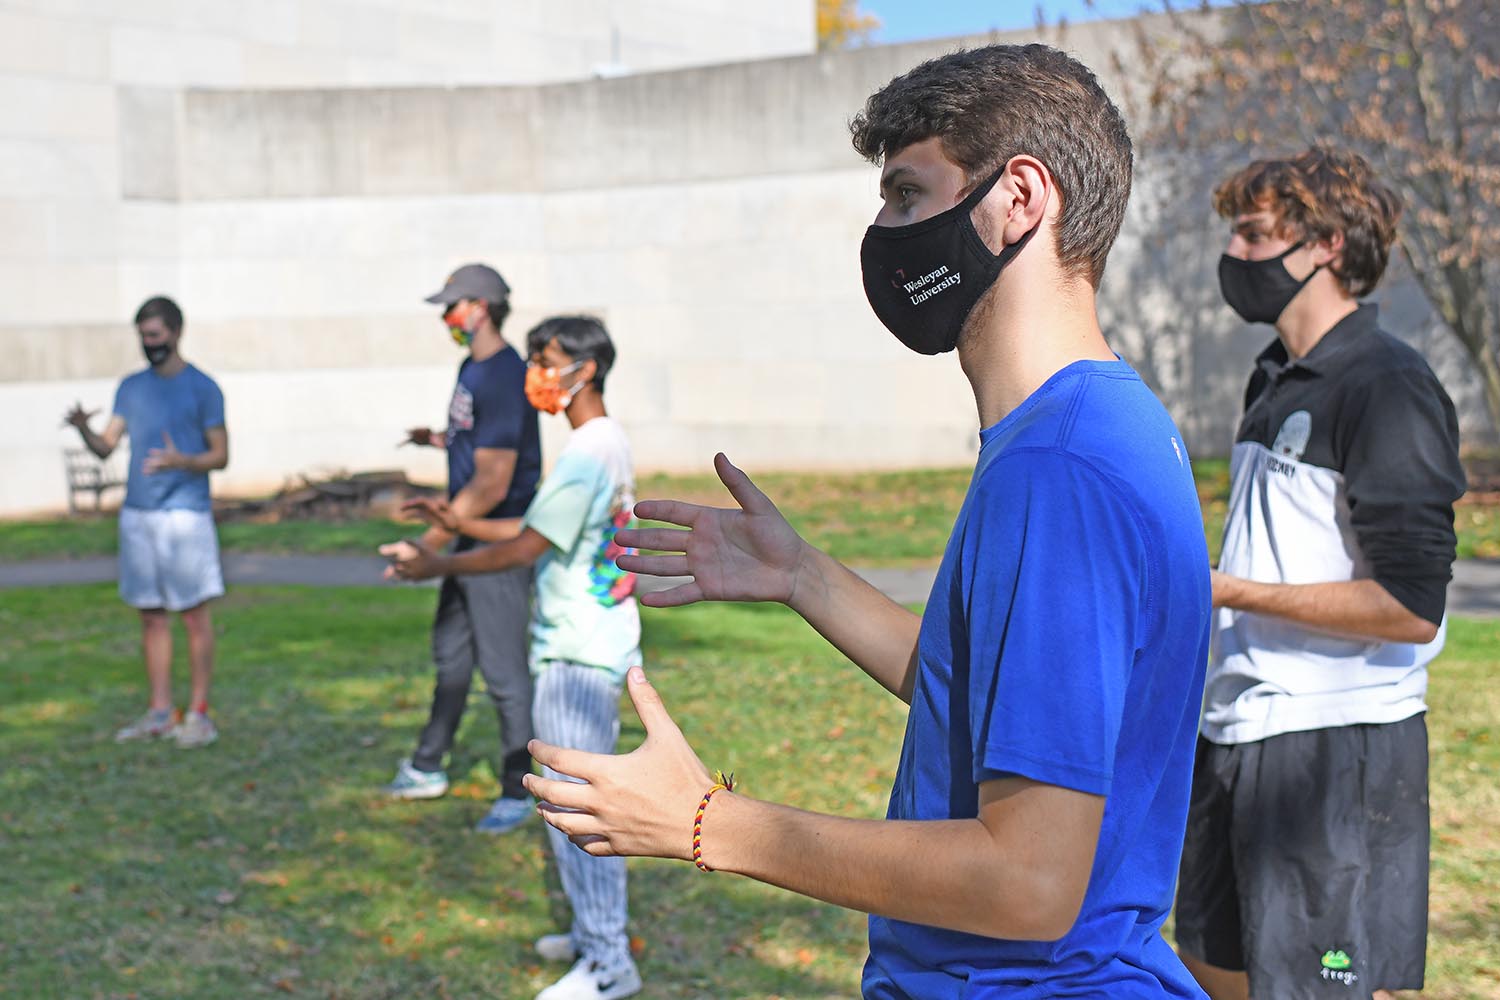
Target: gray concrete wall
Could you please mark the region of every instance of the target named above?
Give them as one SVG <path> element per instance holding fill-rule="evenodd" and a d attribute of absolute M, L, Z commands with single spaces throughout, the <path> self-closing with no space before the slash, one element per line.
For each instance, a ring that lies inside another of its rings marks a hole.
<path fill-rule="evenodd" d="M 83 248 L 78 260 L 28 257 L 28 240 L 12 236 L 0 294 L 0 456 L 12 474 L 0 481 L 0 512 L 61 504 L 58 416 L 75 397 L 106 406 L 115 379 L 140 363 L 127 316 L 147 294 L 170 291 L 188 311 L 186 353 L 225 385 L 234 458 L 218 489 L 259 490 L 303 469 L 405 466 L 414 476 L 441 477 L 439 456 L 393 447 L 405 425 L 441 422 L 458 354 L 423 298 L 459 262 L 488 259 L 511 280 L 517 309 L 507 332 L 517 341 L 532 322 L 553 311 L 592 311 L 606 319 L 622 351 L 609 402 L 628 425 L 642 469 L 703 469 L 719 448 L 752 467 L 958 465 L 972 459 L 976 426 L 968 388 L 952 359 L 909 355 L 872 319 L 859 284 L 858 241 L 878 206 L 874 172 L 849 149 L 845 121 L 871 91 L 917 62 L 961 44 L 949 40 L 548 85 L 283 90 L 122 87 L 111 92 L 110 196 L 58 216 L 36 236 Z M 1227 450 L 1244 376 L 1267 334 L 1241 330 L 1218 301 L 1212 270 L 1225 234 L 1208 212 L 1183 211 L 1155 150 L 1141 149 L 1137 195 L 1103 288 L 1101 307 L 1117 347 L 1164 395 L 1197 454 Z M 1392 327 L 1427 346 L 1475 426 L 1474 388 L 1409 284 L 1392 286 Z M 1113 47 L 1130 41 L 1117 24 L 1074 26 L 1063 43 L 1096 69 L 1110 66 Z M 548 448 L 558 445 L 562 421 L 546 420 Z"/>

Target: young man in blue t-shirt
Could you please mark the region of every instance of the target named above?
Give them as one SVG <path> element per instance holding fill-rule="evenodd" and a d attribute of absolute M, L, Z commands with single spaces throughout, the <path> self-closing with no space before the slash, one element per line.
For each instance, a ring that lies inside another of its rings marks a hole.
<path fill-rule="evenodd" d="M 127 491 L 119 521 L 119 592 L 122 599 L 141 613 L 143 651 L 151 696 L 146 714 L 116 732 L 118 742 L 169 736 L 183 749 L 213 744 L 219 733 L 207 709 L 215 645 L 209 602 L 224 593 L 216 531 L 211 508 L 208 472 L 225 468 L 229 454 L 223 395 L 212 378 L 184 360 L 178 350 L 184 322 L 180 308 L 168 297 L 153 297 L 140 307 L 134 320 L 149 367 L 124 379 L 117 390 L 111 418 L 101 433 L 89 428 L 90 414 L 77 404 L 66 418 L 94 454 L 106 459 L 126 434 L 132 439 Z M 172 650 L 171 611 L 180 613 L 189 642 L 191 692 L 186 713 L 178 720 L 170 680 Z"/>
<path fill-rule="evenodd" d="M 637 504 L 636 515 L 690 528 L 620 531 L 620 544 L 668 554 L 620 557 L 622 569 L 693 579 L 644 603 L 667 607 L 702 600 L 784 601 L 911 710 L 886 821 L 826 816 L 736 795 L 700 763 L 638 668 L 626 683 L 648 733 L 637 751 L 617 758 L 533 743 L 537 761 L 582 783 L 527 777 L 548 822 L 590 853 L 687 858 L 872 914 L 862 992 L 870 998 L 1202 997 L 1159 929 L 1169 910 L 1183 834 L 1208 629 L 1210 589 L 1202 522 L 1185 449 L 1171 419 L 1134 372 L 1109 349 L 1098 324 L 1094 297 L 1129 194 L 1132 149 L 1122 118 L 1087 69 L 1059 51 L 1037 45 L 983 47 L 926 62 L 875 93 L 852 124 L 856 149 L 882 166 L 882 207 L 861 248 L 865 290 L 876 315 L 909 348 L 928 355 L 954 350 L 971 383 L 982 432 L 978 464 L 923 615 L 912 614 L 800 539 L 770 501 L 721 455 L 715 465 L 741 509 L 719 510 L 670 501 Z"/>
<path fill-rule="evenodd" d="M 501 794 L 477 829 L 500 834 L 516 827 L 532 813 L 531 802 L 521 782 L 532 766 L 526 746 L 531 737 L 531 683 L 527 663 L 526 631 L 531 587 L 530 568 L 521 567 L 498 573 L 443 580 L 432 633 L 432 649 L 437 675 L 430 715 L 411 757 L 401 762 L 387 792 L 401 799 L 430 799 L 446 794 L 449 782 L 442 766 L 460 723 L 476 665 L 499 717 L 501 748 Z M 408 442 L 446 449 L 449 502 L 461 516 L 493 520 L 519 517 L 531 502 L 541 471 L 537 413 L 524 399 L 525 361 L 502 337 L 501 327 L 510 310 L 508 285 L 494 269 L 479 263 L 459 267 L 427 301 L 443 306 L 442 322 L 458 345 L 467 349 L 450 402 L 446 432 L 417 427 L 408 431 Z M 434 551 L 453 543 L 455 551 L 463 552 L 475 546 L 475 538 L 433 525 L 421 538 Z"/>

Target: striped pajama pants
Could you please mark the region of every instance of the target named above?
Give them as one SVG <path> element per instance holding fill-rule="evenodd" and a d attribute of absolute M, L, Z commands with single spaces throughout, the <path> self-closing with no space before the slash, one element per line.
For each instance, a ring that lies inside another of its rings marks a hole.
<path fill-rule="evenodd" d="M 607 670 L 566 661 L 549 661 L 534 680 L 533 727 L 537 739 L 562 747 L 597 753 L 613 754 L 619 733 L 619 701 L 621 686 Z M 546 829 L 559 870 L 561 881 L 574 914 L 571 936 L 578 953 L 611 968 L 629 958 L 625 859 L 618 857 L 594 857 L 574 846 L 565 835 L 548 825 Z M 543 766 L 543 776 L 551 779 L 574 780 Z"/>

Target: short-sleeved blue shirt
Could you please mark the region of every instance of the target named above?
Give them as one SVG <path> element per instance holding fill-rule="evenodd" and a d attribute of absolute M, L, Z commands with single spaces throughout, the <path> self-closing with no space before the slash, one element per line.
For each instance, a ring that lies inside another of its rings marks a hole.
<path fill-rule="evenodd" d="M 142 467 L 150 450 L 164 448 L 169 433 L 176 450 L 187 455 L 207 451 L 206 430 L 225 426 L 224 397 L 214 380 L 189 363 L 173 377 L 162 377 L 151 367 L 124 378 L 117 390 L 112 412 L 124 419 L 130 442 L 130 460 L 124 506 L 144 510 L 181 509 L 211 511 L 209 474 L 176 469 L 146 475 Z"/>
<path fill-rule="evenodd" d="M 522 516 L 533 499 L 542 468 L 537 413 L 524 396 L 525 363 L 514 349 L 507 344 L 501 351 L 480 362 L 467 357 L 461 365 L 450 405 L 446 441 L 450 500 L 472 479 L 475 469 L 475 448 L 516 450 L 517 456 L 509 492 L 486 517 L 509 518 Z"/>
<path fill-rule="evenodd" d="M 891 819 L 933 820 L 977 817 L 980 782 L 1016 775 L 1106 798 L 1098 845 L 1081 913 L 1072 929 L 1058 941 L 1004 941 L 872 916 L 863 995 L 882 1000 L 1075 997 L 1120 998 L 1203 997 L 1159 930 L 1170 908 L 1183 839 L 1210 618 L 1209 566 L 1199 506 L 1185 448 L 1168 413 L 1124 362 L 1078 362 L 1062 370 L 1002 421 L 982 431 L 979 461 L 923 616 L 918 647 L 919 664 L 903 748 L 888 812 Z"/>

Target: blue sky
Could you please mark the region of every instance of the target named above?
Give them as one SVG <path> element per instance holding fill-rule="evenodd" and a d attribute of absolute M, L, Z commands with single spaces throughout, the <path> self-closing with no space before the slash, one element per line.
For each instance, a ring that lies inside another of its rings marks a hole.
<path fill-rule="evenodd" d="M 1072 22 L 1103 17 L 1128 17 L 1137 14 L 1143 7 L 1158 6 L 1146 0 L 1095 0 L 1091 5 L 1084 0 L 966 0 L 861 0 L 859 9 L 879 17 L 883 25 L 870 39 L 876 43 L 890 43 L 1007 29 L 1028 28 L 1034 26 L 1038 5 L 1050 22 L 1063 16 Z"/>

